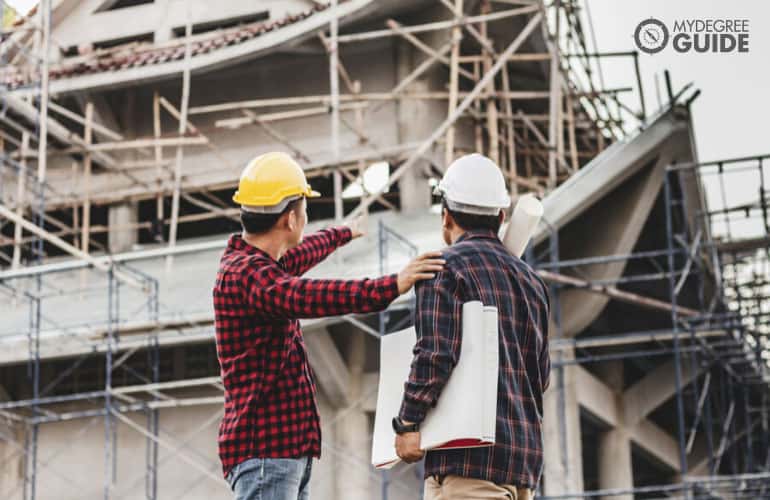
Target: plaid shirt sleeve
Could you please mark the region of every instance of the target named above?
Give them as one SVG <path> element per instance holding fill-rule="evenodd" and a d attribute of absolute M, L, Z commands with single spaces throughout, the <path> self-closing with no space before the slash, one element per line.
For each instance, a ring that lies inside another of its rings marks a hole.
<path fill-rule="evenodd" d="M 550 314 L 550 300 L 549 289 L 545 284 L 541 282 L 543 287 L 545 297 L 544 320 L 543 345 L 539 357 L 539 362 L 544 391 L 549 387 L 550 383 L 551 362 L 550 358 L 548 329 L 550 324 L 549 320 Z"/>
<path fill-rule="evenodd" d="M 428 409 L 434 406 L 460 356 L 461 340 L 461 320 L 462 304 L 457 295 L 457 280 L 450 271 L 436 273 L 435 279 L 419 282 L 416 286 L 416 309 L 415 326 L 417 337 L 411 371 L 405 386 L 404 397 L 399 415 L 403 421 L 418 423 L 422 422 Z"/>
<path fill-rule="evenodd" d="M 287 251 L 281 259 L 280 262 L 284 269 L 290 274 L 296 276 L 300 276 L 322 261 L 337 248 L 349 242 L 353 236 L 349 227 L 340 226 L 321 230 L 305 237 L 301 244 Z"/>
<path fill-rule="evenodd" d="M 263 267 L 258 270 L 248 270 L 245 275 L 247 300 L 248 304 L 264 317 L 276 319 L 291 319 L 314 318 L 354 313 L 364 313 L 382 310 L 399 296 L 396 273 L 375 279 L 348 280 L 308 279 L 292 276 L 277 265 Z"/>

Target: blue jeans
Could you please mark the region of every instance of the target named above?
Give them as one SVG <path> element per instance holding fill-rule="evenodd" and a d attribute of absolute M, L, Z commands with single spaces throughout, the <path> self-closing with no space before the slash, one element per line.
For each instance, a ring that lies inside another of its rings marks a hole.
<path fill-rule="evenodd" d="M 228 474 L 226 479 L 235 494 L 235 500 L 308 500 L 309 496 L 312 457 L 296 459 L 253 458 L 236 465 Z"/>

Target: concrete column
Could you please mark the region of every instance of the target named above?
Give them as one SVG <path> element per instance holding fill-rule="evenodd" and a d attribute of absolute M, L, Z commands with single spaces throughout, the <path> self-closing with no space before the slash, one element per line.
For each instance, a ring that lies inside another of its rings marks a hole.
<path fill-rule="evenodd" d="M 398 139 L 401 144 L 421 141 L 429 136 L 434 123 L 430 115 L 436 111 L 431 109 L 435 104 L 427 100 L 411 99 L 397 100 Z M 431 191 L 428 181 L 427 172 L 429 167 L 427 161 L 421 161 L 404 174 L 398 183 L 401 201 L 401 210 L 406 213 L 418 213 L 427 211 L 430 207 L 431 201 Z M 406 41 L 396 41 L 397 75 L 398 83 L 413 70 L 420 62 L 414 63 L 415 49 Z M 430 90 L 429 80 L 421 76 L 406 88 L 405 92 L 426 92 Z"/>
<path fill-rule="evenodd" d="M 598 465 L 599 489 L 628 489 L 633 488 L 633 473 L 631 451 L 631 440 L 623 426 L 600 434 L 598 446 Z M 603 497 L 607 500 L 633 500 L 633 494 Z"/>
<path fill-rule="evenodd" d="M 110 206 L 108 210 L 108 248 L 111 253 L 118 253 L 128 251 L 138 242 L 138 230 L 134 227 L 125 227 L 131 224 L 135 224 L 138 220 L 138 213 L 137 204 L 128 202 Z"/>
<path fill-rule="evenodd" d="M 362 395 L 365 358 L 365 338 L 363 333 L 354 331 L 351 335 L 348 347 L 349 395 L 350 406 L 337 409 L 337 442 L 340 454 L 337 459 L 336 477 L 337 481 L 337 491 L 343 494 L 339 497 L 368 499 L 372 485 L 369 475 L 370 467 L 370 432 L 369 421 L 360 400 Z"/>
<path fill-rule="evenodd" d="M 26 456 L 23 452 L 24 442 L 23 428 L 10 422 L 0 423 L 0 465 L 0 491 L 9 491 L 19 486 L 24 477 L 24 465 Z M 0 385 L 0 402 L 5 402 L 11 400 L 4 388 Z"/>
<path fill-rule="evenodd" d="M 631 441 L 630 435 L 625 426 L 622 413 L 621 418 L 617 427 L 601 434 L 598 445 L 598 472 L 600 489 L 633 489 L 633 475 Z M 619 404 L 624 390 L 624 366 L 622 360 L 614 360 L 600 363 L 597 368 L 600 377 L 613 392 L 617 403 L 617 407 L 622 410 L 622 404 Z M 604 497 L 608 500 L 633 500 L 633 494 L 617 496 Z"/>
<path fill-rule="evenodd" d="M 583 473 L 580 425 L 580 413 L 576 383 L 576 365 L 552 369 L 550 387 L 544 395 L 544 427 L 545 495 L 553 495 L 583 492 Z M 562 359 L 569 359 L 575 356 L 572 351 L 562 351 Z M 555 355 L 554 360 L 559 358 Z"/>

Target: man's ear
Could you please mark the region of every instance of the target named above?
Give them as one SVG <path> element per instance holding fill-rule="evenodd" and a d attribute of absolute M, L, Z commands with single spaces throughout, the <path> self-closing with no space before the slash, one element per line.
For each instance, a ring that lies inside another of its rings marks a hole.
<path fill-rule="evenodd" d="M 500 210 L 498 217 L 500 224 L 502 225 L 503 222 L 505 222 L 506 216 L 505 210 Z"/>
<path fill-rule="evenodd" d="M 284 220 L 283 224 L 285 228 L 291 231 L 295 230 L 299 223 L 297 216 L 296 210 L 288 210 L 282 217 Z"/>
<path fill-rule="evenodd" d="M 449 213 L 445 208 L 442 208 L 442 227 L 448 230 L 451 230 L 454 226 L 454 221 L 452 217 Z"/>

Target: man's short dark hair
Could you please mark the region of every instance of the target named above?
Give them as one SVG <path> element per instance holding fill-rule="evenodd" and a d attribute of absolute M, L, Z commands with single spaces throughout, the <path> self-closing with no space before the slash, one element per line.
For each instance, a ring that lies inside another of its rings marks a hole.
<path fill-rule="evenodd" d="M 499 231 L 501 223 L 500 219 L 498 215 L 482 215 L 470 214 L 451 210 L 448 206 L 446 200 L 442 198 L 442 209 L 446 210 L 452 217 L 456 224 L 466 231 L 477 230 L 490 230 L 495 232 Z"/>
<path fill-rule="evenodd" d="M 281 216 L 300 207 L 302 202 L 303 198 L 298 198 L 288 203 L 282 212 L 273 214 L 255 213 L 242 210 L 240 214 L 241 224 L 245 232 L 252 234 L 260 234 L 268 232 L 274 227 Z"/>

